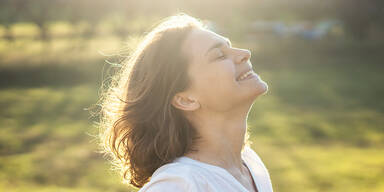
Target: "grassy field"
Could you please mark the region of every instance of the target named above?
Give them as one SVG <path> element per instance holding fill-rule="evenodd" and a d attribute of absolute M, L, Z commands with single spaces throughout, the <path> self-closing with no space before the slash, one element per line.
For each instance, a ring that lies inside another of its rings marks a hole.
<path fill-rule="evenodd" d="M 269 92 L 256 100 L 248 120 L 253 149 L 261 156 L 269 170 L 275 191 L 280 192 L 306 191 L 353 192 L 384 192 L 384 94 L 383 58 L 378 50 L 384 45 L 376 42 L 357 42 L 346 40 L 338 40 L 308 41 L 296 39 L 282 39 L 276 40 L 254 39 L 248 41 L 234 40 L 234 45 L 252 49 L 254 68 L 269 85 Z M 104 60 L 118 61 L 114 55 L 121 46 L 126 46 L 121 54 L 125 54 L 137 40 L 133 35 L 125 45 L 115 37 L 95 38 L 87 41 L 79 39 L 60 39 L 44 42 L 28 39 L 23 39 L 10 42 L 0 39 L 0 191 L 137 191 L 120 183 L 118 175 L 110 169 L 110 165 L 97 151 L 94 135 L 98 133 L 94 123 L 95 119 L 86 109 L 98 100 Z"/>

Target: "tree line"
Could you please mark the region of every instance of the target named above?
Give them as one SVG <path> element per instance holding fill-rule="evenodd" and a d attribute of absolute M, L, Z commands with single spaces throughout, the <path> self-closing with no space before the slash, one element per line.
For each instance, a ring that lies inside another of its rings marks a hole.
<path fill-rule="evenodd" d="M 259 19 L 279 19 L 289 17 L 299 19 L 314 20 L 328 18 L 337 19 L 343 22 L 348 33 L 358 38 L 362 39 L 366 37 L 369 31 L 373 28 L 383 30 L 384 26 L 384 1 L 380 0 L 331 0 L 317 1 L 297 0 L 283 1 L 285 0 L 265 1 L 244 0 L 238 1 L 232 1 L 212 0 L 208 1 L 200 0 L 187 0 L 183 1 L 169 0 L 156 1 L 146 0 L 136 1 L 138 0 L 0 0 L 0 23 L 5 29 L 5 38 L 12 39 L 12 35 L 9 31 L 12 24 L 20 22 L 29 22 L 35 24 L 39 29 L 39 35 L 42 40 L 50 39 L 47 29 L 48 24 L 57 21 L 66 21 L 73 25 L 83 22 L 88 23 L 84 36 L 91 37 L 95 32 L 95 26 L 104 18 L 110 15 L 117 15 L 124 20 L 128 20 L 140 16 L 147 16 L 151 15 L 160 16 L 166 16 L 177 11 L 185 11 L 201 17 L 211 19 L 221 23 L 227 22 L 229 18 L 234 17 L 234 15 L 242 15 L 246 20 Z M 116 29 L 116 33 L 126 34 L 124 26 Z"/>

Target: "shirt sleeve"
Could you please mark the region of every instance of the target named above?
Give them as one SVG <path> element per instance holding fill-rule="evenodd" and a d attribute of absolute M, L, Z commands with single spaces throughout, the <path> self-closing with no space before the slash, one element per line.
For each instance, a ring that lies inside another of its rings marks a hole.
<path fill-rule="evenodd" d="M 141 188 L 138 192 L 171 192 L 169 191 L 176 192 L 198 192 L 197 187 L 195 183 L 192 179 L 192 178 L 187 177 L 184 175 L 174 175 L 164 174 L 156 178 L 156 180 L 152 181 L 152 180 Z"/>
<path fill-rule="evenodd" d="M 250 165 L 255 170 L 253 171 L 258 172 L 260 173 L 255 175 L 263 176 L 264 177 L 260 178 L 261 186 L 263 189 L 262 191 L 268 191 L 272 192 L 273 191 L 272 187 L 272 183 L 270 177 L 269 172 L 268 170 L 259 156 L 252 148 L 248 147 L 248 151 L 247 155 L 249 159 Z M 261 167 L 263 171 L 258 171 Z M 265 173 L 262 173 L 263 172 Z"/>

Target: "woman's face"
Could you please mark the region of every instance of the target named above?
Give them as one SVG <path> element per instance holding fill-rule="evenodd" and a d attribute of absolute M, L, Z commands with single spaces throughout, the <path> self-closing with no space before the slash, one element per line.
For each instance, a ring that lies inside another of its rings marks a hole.
<path fill-rule="evenodd" d="M 267 92 L 268 86 L 257 74 L 252 71 L 252 65 L 250 61 L 251 54 L 249 50 L 236 48 L 232 47 L 228 39 L 211 31 L 203 29 L 193 29 L 186 39 L 183 46 L 183 50 L 188 56 L 190 62 L 188 72 L 191 81 L 191 85 L 188 90 L 197 100 L 201 107 L 216 111 L 228 111 L 234 108 L 252 104 L 254 99 L 258 96 Z"/>

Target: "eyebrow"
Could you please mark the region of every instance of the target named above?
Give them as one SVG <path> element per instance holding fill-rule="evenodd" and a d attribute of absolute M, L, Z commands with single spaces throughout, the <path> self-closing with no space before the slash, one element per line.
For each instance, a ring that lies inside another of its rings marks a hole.
<path fill-rule="evenodd" d="M 213 49 L 218 48 L 223 46 L 225 44 L 221 41 L 214 43 L 207 51 L 205 54 L 206 55 Z M 229 39 L 224 37 L 225 41 L 228 45 L 230 47 L 231 47 L 231 43 Z"/>

